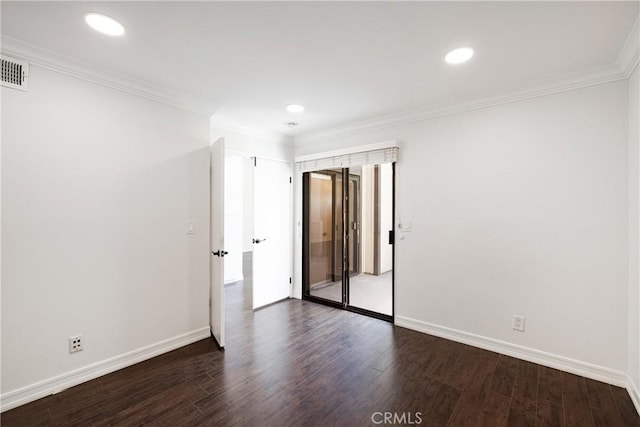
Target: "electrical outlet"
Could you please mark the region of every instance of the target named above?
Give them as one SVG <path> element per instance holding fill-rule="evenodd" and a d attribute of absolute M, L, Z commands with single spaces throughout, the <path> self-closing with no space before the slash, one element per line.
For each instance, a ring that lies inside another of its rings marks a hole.
<path fill-rule="evenodd" d="M 73 353 L 75 352 L 82 351 L 83 349 L 83 344 L 82 335 L 77 335 L 75 336 L 69 337 L 69 353 Z"/>
<path fill-rule="evenodd" d="M 524 332 L 525 330 L 525 318 L 524 316 L 514 315 L 513 318 L 513 329 L 517 331 Z"/>

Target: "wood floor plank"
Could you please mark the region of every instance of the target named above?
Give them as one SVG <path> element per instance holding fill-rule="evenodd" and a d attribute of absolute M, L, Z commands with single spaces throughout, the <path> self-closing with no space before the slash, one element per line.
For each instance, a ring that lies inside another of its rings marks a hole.
<path fill-rule="evenodd" d="M 636 427 L 640 426 L 640 418 L 627 391 L 620 387 L 610 386 L 614 398 L 614 402 L 622 419 L 626 426 L 632 427 Z"/>
<path fill-rule="evenodd" d="M 602 425 L 603 421 L 605 418 L 610 425 L 622 425 L 624 424 L 621 416 L 616 407 L 610 385 L 590 379 L 585 379 L 590 403 L 594 417 L 594 423 Z"/>
<path fill-rule="evenodd" d="M 443 426 L 447 426 L 452 412 L 456 405 L 460 395 L 460 391 L 453 387 L 443 383 L 439 390 L 432 400 L 430 405 L 426 408 L 426 412 L 423 417 L 423 425 L 432 427 Z"/>
<path fill-rule="evenodd" d="M 424 371 L 425 375 L 435 379 L 444 383 L 447 383 L 451 375 L 450 368 L 460 354 L 457 350 L 457 343 L 439 338 L 436 341 L 432 342 L 432 352 Z"/>
<path fill-rule="evenodd" d="M 595 427 L 624 427 L 625 425 L 621 417 L 617 416 L 612 416 L 612 414 L 598 408 L 592 407 L 592 414 L 594 421 Z"/>
<path fill-rule="evenodd" d="M 536 427 L 562 427 L 565 426 L 562 402 L 561 398 L 558 404 L 545 399 L 538 399 L 536 419 Z"/>
<path fill-rule="evenodd" d="M 498 356 L 490 352 L 484 352 L 479 354 L 477 364 L 469 367 L 472 374 L 466 383 L 458 402 L 451 416 L 450 424 L 456 426 L 474 426 L 480 416 L 492 383 L 498 361 Z"/>
<path fill-rule="evenodd" d="M 420 413 L 420 417 L 426 417 L 429 406 L 439 391 L 443 384 L 431 378 L 428 378 L 417 381 L 417 385 L 415 393 L 408 402 L 409 404 L 406 408 L 407 411 L 414 413 Z"/>
<path fill-rule="evenodd" d="M 512 398 L 508 421 L 507 425 L 511 427 L 534 427 L 536 424 L 537 401 L 529 398 Z"/>
<path fill-rule="evenodd" d="M 170 416 L 179 408 L 190 407 L 191 403 L 200 399 L 207 394 L 200 385 L 211 379 L 206 374 L 197 379 L 169 388 L 145 400 L 130 406 L 116 413 L 112 416 L 92 423 L 94 426 L 125 425 L 139 425 L 158 422 L 157 421 Z"/>
<path fill-rule="evenodd" d="M 476 424 L 479 427 L 499 427 L 506 426 L 509 418 L 510 398 L 505 396 L 502 394 L 492 390 L 491 389 L 488 393 L 482 408 L 482 410 Z"/>
<path fill-rule="evenodd" d="M 552 402 L 561 402 L 562 398 L 562 389 L 561 376 L 562 372 L 558 370 L 540 365 L 539 370 L 539 380 L 538 395 L 539 399 L 543 399 Z"/>
<path fill-rule="evenodd" d="M 518 367 L 513 389 L 510 409 L 508 421 L 508 426 L 519 427 L 534 427 L 536 422 L 536 415 L 538 395 L 538 365 L 525 361 L 518 361 Z"/>
<path fill-rule="evenodd" d="M 200 415 L 201 415 L 201 411 L 193 404 L 187 404 L 169 413 L 164 417 L 154 421 L 153 425 L 160 427 L 172 427 L 185 425 L 186 423 L 190 422 Z"/>
<path fill-rule="evenodd" d="M 0 425 L 12 427 L 31 426 L 49 426 L 53 424 L 50 414 L 49 408 L 51 400 L 51 397 L 47 397 L 33 402 L 31 403 L 0 414 Z"/>
<path fill-rule="evenodd" d="M 511 397 L 512 393 L 518 365 L 518 360 L 512 357 L 501 355 L 498 361 L 491 388 L 495 391 L 507 397 Z"/>
<path fill-rule="evenodd" d="M 456 358 L 454 363 L 450 367 L 450 375 L 446 383 L 461 390 L 466 390 L 470 388 L 477 388 L 478 384 L 478 377 L 476 374 L 479 370 L 486 373 L 488 365 L 494 366 L 497 364 L 498 358 L 496 354 L 485 350 L 468 346 L 464 346 L 459 352 L 459 357 Z M 488 359 L 496 359 L 494 363 Z"/>
<path fill-rule="evenodd" d="M 594 425 L 593 417 L 591 411 L 585 379 L 570 373 L 563 372 L 561 377 L 562 385 L 563 403 L 565 422 L 567 427 L 585 427 Z"/>

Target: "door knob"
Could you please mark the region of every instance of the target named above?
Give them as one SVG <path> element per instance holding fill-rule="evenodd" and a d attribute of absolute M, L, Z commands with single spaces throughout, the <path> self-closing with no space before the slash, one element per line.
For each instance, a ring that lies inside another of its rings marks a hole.
<path fill-rule="evenodd" d="M 223 257 L 229 253 L 226 251 L 219 250 L 217 251 L 212 251 L 212 254 L 219 257 Z"/>
<path fill-rule="evenodd" d="M 266 237 L 265 239 L 253 239 L 253 243 L 258 244 L 264 241 L 266 241 Z"/>

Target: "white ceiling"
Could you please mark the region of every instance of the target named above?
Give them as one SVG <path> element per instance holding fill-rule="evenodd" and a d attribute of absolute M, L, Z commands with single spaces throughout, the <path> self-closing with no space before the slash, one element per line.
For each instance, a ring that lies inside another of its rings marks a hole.
<path fill-rule="evenodd" d="M 298 135 L 392 113 L 411 111 L 433 106 L 446 107 L 488 96 L 520 90 L 555 79 L 615 63 L 638 13 L 638 2 L 288 2 L 281 3 L 217 2 L 1 2 L 2 34 L 87 63 L 107 72 L 119 73 L 211 105 L 217 116 L 258 129 Z M 96 10 L 117 18 L 127 28 L 125 37 L 113 38 L 96 33 L 84 23 L 83 15 Z M 442 59 L 449 49 L 464 45 L 473 47 L 476 55 L 468 64 L 447 66 Z M 298 116 L 285 112 L 284 106 L 293 102 L 304 104 L 306 112 Z M 286 126 L 289 120 L 301 123 L 293 129 Z"/>

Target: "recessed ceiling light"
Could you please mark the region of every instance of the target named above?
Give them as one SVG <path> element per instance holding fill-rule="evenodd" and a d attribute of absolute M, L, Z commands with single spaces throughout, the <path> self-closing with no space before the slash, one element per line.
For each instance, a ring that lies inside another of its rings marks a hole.
<path fill-rule="evenodd" d="M 125 33 L 125 29 L 119 22 L 112 18 L 103 14 L 97 13 L 89 13 L 85 15 L 85 20 L 87 24 L 97 31 L 107 35 L 114 36 L 120 36 Z"/>
<path fill-rule="evenodd" d="M 291 104 L 286 106 L 286 110 L 291 113 L 300 113 L 304 112 L 304 108 L 302 105 L 296 104 Z"/>
<path fill-rule="evenodd" d="M 463 63 L 469 60 L 475 54 L 472 48 L 466 47 L 462 47 L 453 50 L 448 53 L 445 57 L 445 61 L 450 64 L 458 64 Z"/>

